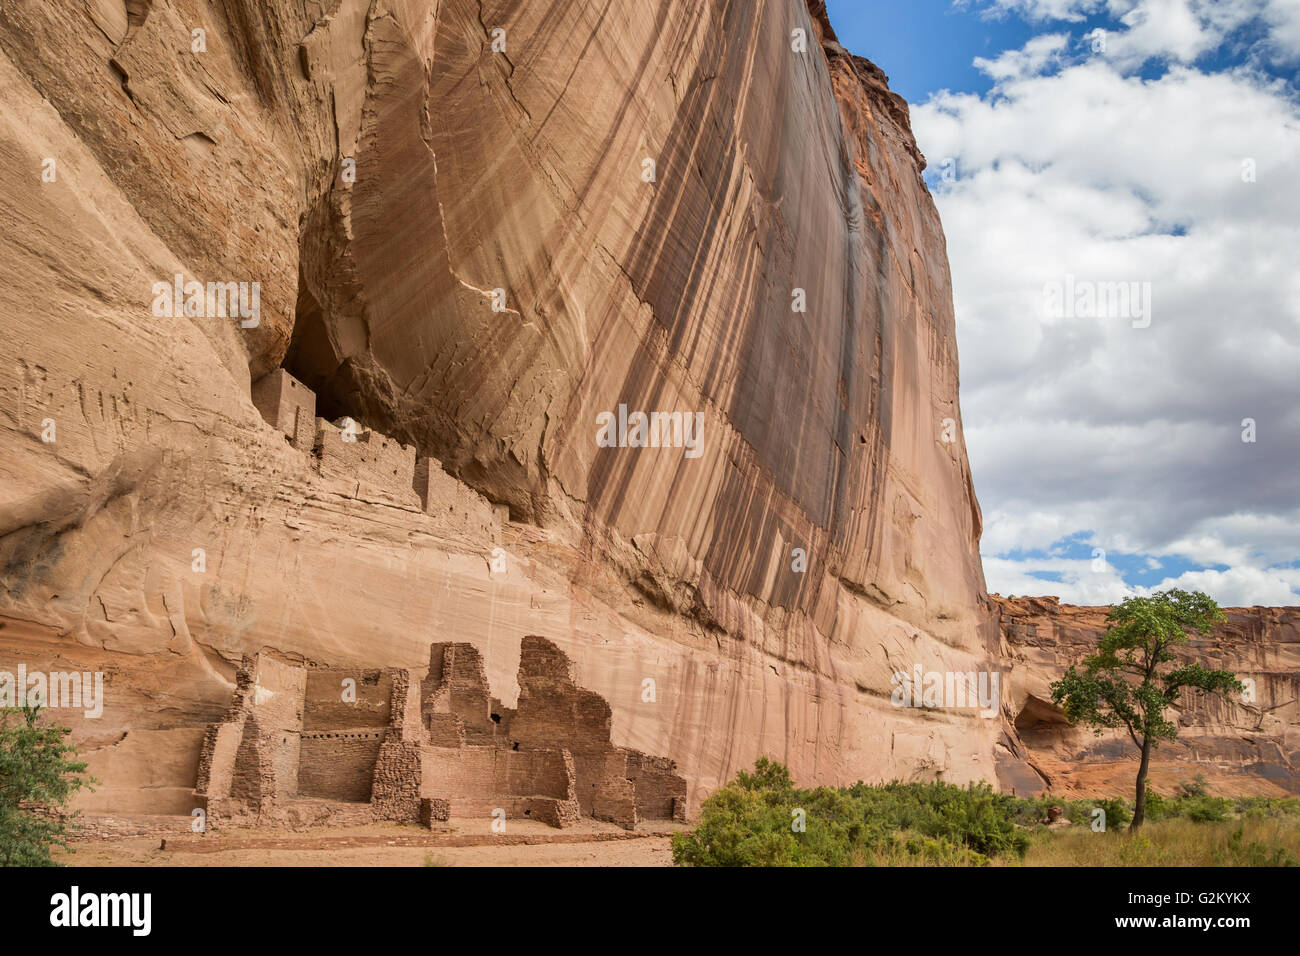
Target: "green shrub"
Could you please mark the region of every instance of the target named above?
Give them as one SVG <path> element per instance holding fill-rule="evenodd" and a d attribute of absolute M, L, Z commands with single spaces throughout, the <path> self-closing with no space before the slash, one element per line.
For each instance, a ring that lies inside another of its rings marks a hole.
<path fill-rule="evenodd" d="M 1109 798 L 1101 801 L 1093 801 L 1093 806 L 1102 809 L 1105 813 L 1106 830 L 1110 831 L 1117 830 L 1127 825 L 1132 819 L 1132 814 L 1125 800 L 1118 798 Z M 1091 822 L 1091 812 L 1088 820 Z"/>
<path fill-rule="evenodd" d="M 1235 804 L 1235 809 L 1241 816 L 1251 818 L 1271 818 L 1300 815 L 1300 798 L 1245 797 L 1237 800 Z"/>
<path fill-rule="evenodd" d="M 1233 807 L 1232 801 L 1226 799 L 1207 796 L 1184 797 L 1178 801 L 1180 813 L 1194 822 L 1222 822 L 1228 819 L 1229 814 Z"/>
<path fill-rule="evenodd" d="M 1015 825 L 1016 801 L 981 783 L 964 788 L 944 783 L 892 783 L 877 787 L 859 783 L 847 789 L 821 787 L 810 790 L 795 788 L 785 767 L 763 757 L 751 773 L 741 771 L 734 782 L 715 791 L 703 804 L 700 825 L 692 832 L 673 836 L 673 862 L 688 866 L 837 866 L 913 862 L 935 865 L 985 865 L 996 855 L 1024 856 L 1029 840 Z"/>
<path fill-rule="evenodd" d="M 1208 787 L 1208 783 L 1203 773 L 1197 772 L 1192 780 L 1179 784 L 1178 789 L 1177 796 L 1181 798 L 1191 798 L 1208 796 L 1209 792 Z"/>
<path fill-rule="evenodd" d="M 1175 801 L 1169 798 L 1162 797 L 1159 793 L 1148 788 L 1147 793 L 1145 810 L 1146 818 L 1153 821 L 1157 821 L 1174 817 L 1178 815 L 1178 809 Z"/>

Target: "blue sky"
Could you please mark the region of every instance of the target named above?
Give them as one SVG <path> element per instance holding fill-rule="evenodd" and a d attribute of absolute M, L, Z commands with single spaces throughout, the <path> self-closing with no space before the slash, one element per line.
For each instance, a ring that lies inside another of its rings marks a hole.
<path fill-rule="evenodd" d="M 846 48 L 877 63 L 912 106 L 913 124 L 948 238 L 962 367 L 965 440 L 985 518 L 984 563 L 990 589 L 1005 594 L 1056 594 L 1075 603 L 1111 603 L 1122 596 L 1174 585 L 1204 589 L 1224 604 L 1300 604 L 1300 251 L 1300 0 L 828 0 L 831 21 Z M 1074 287 L 1131 288 L 1134 296 L 1081 318 L 1062 319 L 1044 301 L 1067 281 Z"/>
<path fill-rule="evenodd" d="M 925 101 L 931 93 L 944 89 L 987 94 L 993 82 L 972 65 L 975 57 L 991 57 L 1004 50 L 1020 47 L 1033 36 L 1033 28 L 1020 17 L 982 18 L 970 9 L 955 8 L 951 0 L 829 0 L 828 9 L 833 27 L 845 47 L 879 65 L 890 77 L 890 86 L 912 103 Z"/>
<path fill-rule="evenodd" d="M 1096 29 L 1123 30 L 1123 23 L 1100 4 L 1095 12 L 1082 13 L 1078 21 L 1033 20 L 984 2 L 955 3 L 951 0 L 827 0 L 831 21 L 842 43 L 852 52 L 870 59 L 886 71 L 892 88 L 912 103 L 920 103 L 941 90 L 989 94 L 994 80 L 974 65 L 975 58 L 993 58 L 1003 51 L 1019 49 L 1046 27 L 1055 30 L 1065 24 L 1079 37 Z M 1197 58 L 1198 67 L 1212 71 L 1244 60 L 1266 31 L 1266 26 L 1254 18 L 1230 33 L 1225 42 Z M 1158 59 L 1143 64 L 1139 72 L 1148 78 L 1162 74 L 1164 66 Z M 1276 67 L 1272 72 L 1295 79 L 1295 69 Z"/>

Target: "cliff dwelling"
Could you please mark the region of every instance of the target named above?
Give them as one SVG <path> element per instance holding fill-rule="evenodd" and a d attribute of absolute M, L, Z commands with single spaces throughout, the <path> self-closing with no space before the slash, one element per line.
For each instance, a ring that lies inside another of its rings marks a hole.
<path fill-rule="evenodd" d="M 243 660 L 229 713 L 203 737 L 196 791 L 212 825 L 296 826 L 394 821 L 434 825 L 453 819 L 486 817 L 529 818 L 563 829 L 585 816 L 633 829 L 643 820 L 686 821 L 687 785 L 673 761 L 611 744 L 612 711 L 600 696 L 575 684 L 569 658 L 547 639 L 529 635 L 521 646 L 518 707 L 512 710 L 491 695 L 481 655 L 470 643 L 432 643 L 428 671 L 422 680 L 413 669 L 358 670 L 290 660 L 266 649 Z"/>

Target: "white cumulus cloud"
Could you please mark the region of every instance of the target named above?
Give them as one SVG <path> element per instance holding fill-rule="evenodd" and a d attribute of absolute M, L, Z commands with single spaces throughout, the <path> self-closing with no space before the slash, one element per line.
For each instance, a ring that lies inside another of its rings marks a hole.
<path fill-rule="evenodd" d="M 911 111 L 919 143 L 936 168 L 954 171 L 955 180 L 933 182 L 949 245 L 961 351 L 967 448 L 986 517 L 984 547 L 989 588 L 1005 593 L 1057 593 L 1067 600 L 1105 603 L 1125 593 L 1122 575 L 1076 564 L 1006 557 L 1082 533 L 1110 554 L 1142 555 L 1175 569 L 1167 582 L 1200 586 L 1225 603 L 1300 603 L 1300 481 L 1300 269 L 1300 104 L 1294 84 L 1262 68 L 1286 50 L 1300 50 L 1300 19 L 1291 0 L 1132 0 L 996 0 L 1003 12 L 1070 23 L 1103 9 L 1120 19 L 1103 53 L 1094 53 L 1080 31 L 1043 33 L 1022 48 L 977 63 L 995 82 L 989 95 L 940 93 Z M 1147 315 L 1052 311 L 1050 290 L 1120 288 L 1149 295 Z M 1230 68 L 1209 72 L 1193 64 L 1252 17 L 1269 26 Z M 1154 55 L 1167 64 L 1153 79 L 1131 68 Z M 1177 573 L 1189 564 L 1228 568 Z"/>

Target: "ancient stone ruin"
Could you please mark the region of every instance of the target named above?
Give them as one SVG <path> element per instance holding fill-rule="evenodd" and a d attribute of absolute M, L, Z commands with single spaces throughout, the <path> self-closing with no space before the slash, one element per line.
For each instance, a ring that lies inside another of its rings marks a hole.
<path fill-rule="evenodd" d="M 427 676 L 422 682 L 411 668 L 360 670 L 292 661 L 267 649 L 244 659 L 230 711 L 203 738 L 196 789 L 211 825 L 234 824 L 295 826 L 392 820 L 430 825 L 456 818 L 490 817 L 502 810 L 507 819 L 533 818 L 556 827 L 570 827 L 584 815 L 633 830 L 641 820 L 686 820 L 686 782 L 672 762 L 611 743 L 612 710 L 602 697 L 575 684 L 569 658 L 545 637 L 528 636 L 521 646 L 518 707 L 512 710 L 491 695 L 481 655 L 470 643 L 433 643 Z"/>

